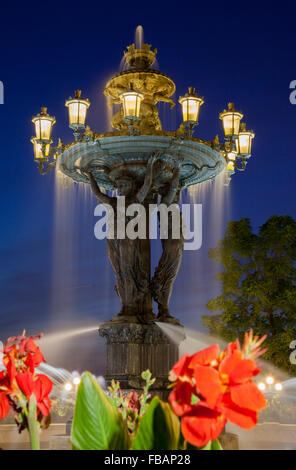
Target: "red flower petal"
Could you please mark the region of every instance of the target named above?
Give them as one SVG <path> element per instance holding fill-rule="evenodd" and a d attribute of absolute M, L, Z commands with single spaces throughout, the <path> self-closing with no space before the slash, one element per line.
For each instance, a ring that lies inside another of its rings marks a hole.
<path fill-rule="evenodd" d="M 235 350 L 239 350 L 239 351 L 241 350 L 239 341 L 237 340 L 233 342 L 228 344 L 227 349 L 226 348 L 227 355 L 232 355 Z"/>
<path fill-rule="evenodd" d="M 9 411 L 9 402 L 7 397 L 6 392 L 2 391 L 2 393 L 0 390 L 0 419 L 3 419 L 8 415 Z"/>
<path fill-rule="evenodd" d="M 29 352 L 25 361 L 25 365 L 29 368 L 30 372 L 33 374 L 35 369 L 35 365 L 33 357 L 34 356 L 30 353 Z"/>
<path fill-rule="evenodd" d="M 236 383 L 240 383 L 244 382 L 248 380 L 255 375 L 261 370 L 257 368 L 255 362 L 251 359 L 242 359 L 233 369 L 230 375 L 230 381 Z"/>
<path fill-rule="evenodd" d="M 219 372 L 223 374 L 228 374 L 226 375 L 230 376 L 232 372 L 238 364 L 240 364 L 242 360 L 242 355 L 241 351 L 237 350 L 235 350 L 232 354 L 225 357 L 222 361 L 219 368 Z"/>
<path fill-rule="evenodd" d="M 22 354 L 28 353 L 32 355 L 33 363 L 34 361 L 34 366 L 36 367 L 40 365 L 40 363 L 45 361 L 40 349 L 36 344 L 33 338 L 31 336 L 30 338 L 23 340 L 20 346 L 20 353 L 24 353 Z"/>
<path fill-rule="evenodd" d="M 188 365 L 191 359 L 191 356 L 187 354 L 184 354 L 174 366 L 171 371 L 170 375 L 172 376 L 172 380 L 175 381 L 177 376 L 177 378 L 181 378 L 186 377 L 191 378 L 192 374 L 192 371 L 188 370 Z"/>
<path fill-rule="evenodd" d="M 198 365 L 209 365 L 212 361 L 216 360 L 219 354 L 219 344 L 215 344 L 201 351 L 199 351 L 195 354 L 193 355 L 189 364 L 189 368 L 194 368 Z"/>
<path fill-rule="evenodd" d="M 223 398 L 223 402 L 220 408 L 226 418 L 234 424 L 239 426 L 247 430 L 252 428 L 256 425 L 257 421 L 257 413 L 251 410 L 237 406 L 231 399 L 230 394 L 225 394 Z"/>
<path fill-rule="evenodd" d="M 198 404 L 193 408 L 191 412 L 187 414 L 182 418 L 181 427 L 182 433 L 186 441 L 197 447 L 203 447 L 211 440 L 216 440 L 221 433 L 225 425 L 226 421 L 222 414 L 205 406 Z"/>
<path fill-rule="evenodd" d="M 192 409 L 191 402 L 191 398 L 193 390 L 192 386 L 187 382 L 178 382 L 175 386 L 174 390 L 170 394 L 168 399 L 171 406 L 173 410 L 177 416 L 181 416 L 188 412 Z"/>
<path fill-rule="evenodd" d="M 7 375 L 9 379 L 9 380 L 10 385 L 13 381 L 15 377 L 16 373 L 15 363 L 14 359 L 12 355 L 6 355 L 3 360 L 3 362 L 5 366 L 7 371 Z"/>
<path fill-rule="evenodd" d="M 214 407 L 216 403 L 218 398 L 221 394 L 221 390 L 219 377 L 219 373 L 214 369 L 208 366 L 196 366 L 194 372 L 194 376 L 197 388 L 211 408 Z"/>
<path fill-rule="evenodd" d="M 34 383 L 34 393 L 37 399 L 41 399 L 48 396 L 50 393 L 52 389 L 53 383 L 46 375 L 42 374 L 38 374 Z M 36 395 L 35 393 L 36 390 Z"/>
<path fill-rule="evenodd" d="M 26 370 L 22 372 L 19 372 L 16 376 L 16 380 L 18 385 L 22 391 L 26 396 L 28 398 L 32 395 L 34 387 L 33 378 L 33 377 L 30 371 Z"/>
<path fill-rule="evenodd" d="M 47 397 L 41 401 L 37 403 L 37 407 L 41 413 L 45 416 L 47 416 L 50 412 L 51 402 L 49 398 Z"/>
<path fill-rule="evenodd" d="M 248 383 L 231 387 L 231 398 L 234 403 L 240 407 L 249 409 L 255 411 L 259 411 L 266 407 L 266 400 L 263 394 L 254 383 L 250 381 Z"/>

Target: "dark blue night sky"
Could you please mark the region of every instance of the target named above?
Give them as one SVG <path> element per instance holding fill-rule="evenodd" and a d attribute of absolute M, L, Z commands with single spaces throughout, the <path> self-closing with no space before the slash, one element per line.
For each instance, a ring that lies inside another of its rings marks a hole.
<path fill-rule="evenodd" d="M 62 2 L 39 2 L 33 7 L 0 8 L 0 77 L 5 89 L 5 104 L 0 106 L 1 160 L 1 232 L 0 236 L 1 270 L 0 340 L 27 328 L 28 333 L 53 332 L 94 326 L 118 313 L 120 306 L 113 289 L 114 282 L 107 258 L 105 242 L 95 240 L 93 233 L 95 199 L 80 188 L 71 187 L 60 194 L 57 209 L 54 174 L 41 177 L 34 163 L 30 138 L 33 134 L 32 116 L 44 105 L 57 120 L 53 135 L 55 143 L 60 136 L 66 143 L 72 140 L 64 101 L 79 87 L 92 102 L 87 121 L 96 131 L 108 131 L 105 98 L 102 93 L 106 81 L 118 71 L 124 48 L 133 41 L 136 25 L 143 24 L 145 41 L 158 48 L 158 67 L 175 81 L 177 89 L 175 99 L 186 92 L 189 85 L 194 86 L 205 99 L 200 115 L 200 124 L 195 135 L 205 139 L 212 139 L 218 131 L 222 140 L 221 123 L 217 116 L 231 100 L 244 112 L 247 126 L 255 131 L 253 154 L 246 171 L 233 177 L 229 192 L 230 210 L 223 210 L 224 226 L 228 219 L 250 218 L 255 229 L 273 214 L 288 214 L 295 217 L 295 178 L 296 162 L 295 147 L 296 107 L 289 103 L 289 83 L 296 78 L 296 63 L 295 4 L 291 2 L 266 3 L 236 2 L 189 2 L 130 2 L 90 2 L 78 4 Z M 176 284 L 172 310 L 186 326 L 200 328 L 202 315 L 206 312 L 205 302 L 218 292 L 212 262 L 207 259 L 207 252 L 220 236 L 215 218 L 219 209 L 217 201 L 208 196 L 203 206 L 204 228 L 204 241 L 202 249 L 195 253 L 185 252 L 183 264 Z M 93 370 L 102 371 L 103 357 L 103 340 L 95 334 L 78 336 L 48 352 L 49 362 L 74 369 L 88 367 L 91 354 Z M 181 114 L 178 103 L 162 127 L 172 129 L 180 124 Z M 170 111 L 163 106 L 162 115 L 168 116 Z"/>

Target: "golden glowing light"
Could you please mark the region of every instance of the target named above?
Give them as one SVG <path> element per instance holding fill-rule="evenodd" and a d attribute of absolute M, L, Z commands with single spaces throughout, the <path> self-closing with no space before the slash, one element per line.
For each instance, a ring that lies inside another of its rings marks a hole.
<path fill-rule="evenodd" d="M 266 379 L 266 383 L 269 385 L 272 385 L 274 382 L 274 378 L 272 376 L 268 376 Z"/>
<path fill-rule="evenodd" d="M 219 117 L 222 121 L 224 132 L 224 134 L 225 138 L 233 136 L 239 136 L 240 122 L 243 117 L 243 114 L 235 110 L 234 105 L 234 103 L 228 103 L 228 110 L 225 110 L 221 113 L 220 113 Z"/>
<path fill-rule="evenodd" d="M 195 92 L 195 88 L 189 87 L 188 93 L 185 94 L 185 96 L 179 98 L 179 102 L 182 107 L 183 121 L 185 123 L 193 123 L 197 124 L 199 115 L 200 106 L 204 103 L 204 99 L 198 96 Z"/>
<path fill-rule="evenodd" d="M 79 384 L 81 380 L 82 379 L 78 376 L 76 376 L 73 380 L 73 384 L 75 385 L 79 385 Z"/>
<path fill-rule="evenodd" d="M 232 152 L 228 152 L 227 154 L 228 160 L 233 161 L 231 162 L 235 162 L 237 155 L 237 153 L 233 151 Z"/>
<path fill-rule="evenodd" d="M 246 125 L 245 123 L 241 123 L 241 129 L 239 133 L 238 137 L 236 141 L 236 146 L 238 154 L 244 156 L 250 156 L 251 154 L 252 139 L 256 136 L 255 135 L 252 131 L 247 131 L 246 129 Z"/>
<path fill-rule="evenodd" d="M 283 389 L 283 385 L 280 383 L 276 383 L 275 386 L 275 390 L 278 391 L 282 391 Z"/>
<path fill-rule="evenodd" d="M 266 387 L 264 383 L 262 382 L 258 384 L 259 391 L 260 390 L 262 391 L 265 390 Z"/>
<path fill-rule="evenodd" d="M 37 141 L 39 140 L 35 137 L 33 137 L 32 136 L 31 141 L 33 144 L 34 152 L 34 156 L 35 160 L 38 160 L 46 158 L 49 156 L 50 146 L 51 141 L 45 145 L 44 150 L 44 152 L 42 152 L 42 144 Z"/>
<path fill-rule="evenodd" d="M 129 119 L 139 119 L 140 115 L 140 111 L 141 101 L 142 101 L 144 97 L 142 93 L 137 92 L 132 89 L 129 89 L 129 90 L 120 94 L 120 98 L 122 102 L 123 106 L 123 108 L 124 118 Z"/>
<path fill-rule="evenodd" d="M 67 391 L 71 391 L 72 389 L 73 388 L 71 383 L 66 383 L 64 386 L 65 390 Z"/>
<path fill-rule="evenodd" d="M 47 110 L 46 106 L 41 108 L 41 113 L 36 116 L 32 118 L 32 122 L 34 123 L 35 127 L 36 136 L 37 140 L 46 141 L 50 141 L 51 137 L 52 128 L 55 123 L 56 122 L 55 117 L 50 116 L 47 114 Z"/>
<path fill-rule="evenodd" d="M 228 162 L 227 166 L 227 170 L 230 171 L 234 171 L 234 164 L 231 160 L 230 162 Z"/>
<path fill-rule="evenodd" d="M 84 128 L 85 124 L 87 111 L 90 105 L 89 100 L 81 98 L 81 90 L 75 90 L 75 98 L 70 98 L 66 101 L 65 106 L 68 107 L 69 113 L 69 128 Z"/>

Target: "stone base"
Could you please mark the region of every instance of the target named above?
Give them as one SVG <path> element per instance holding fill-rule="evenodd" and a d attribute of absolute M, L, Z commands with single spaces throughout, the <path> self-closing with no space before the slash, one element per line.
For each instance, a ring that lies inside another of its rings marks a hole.
<path fill-rule="evenodd" d="M 112 379 L 120 382 L 121 389 L 125 391 L 135 390 L 141 392 L 144 382 L 141 377 L 141 373 L 145 370 L 149 369 L 156 380 L 150 390 L 153 395 L 157 395 L 164 399 L 168 396 L 167 386 L 169 385 L 168 374 L 172 367 L 177 361 L 179 357 L 179 343 L 185 338 L 185 334 L 181 333 L 178 343 L 173 343 L 155 323 L 150 324 L 120 323 L 109 322 L 102 325 L 99 330 L 99 334 L 107 339 L 107 350 L 106 373 L 105 378 L 108 386 Z"/>
<path fill-rule="evenodd" d="M 70 435 L 51 435 L 50 437 L 49 446 L 49 450 L 72 450 L 72 446 L 70 440 Z"/>

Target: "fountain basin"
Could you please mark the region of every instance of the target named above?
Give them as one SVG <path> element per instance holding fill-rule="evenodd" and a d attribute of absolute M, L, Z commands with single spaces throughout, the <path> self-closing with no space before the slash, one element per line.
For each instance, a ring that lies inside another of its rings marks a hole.
<path fill-rule="evenodd" d="M 92 172 L 99 186 L 107 190 L 116 190 L 115 182 L 117 177 L 124 172 L 140 180 L 144 178 L 149 157 L 155 153 L 159 156 L 159 160 L 156 164 L 154 182 L 155 186 L 165 184 L 171 180 L 175 168 L 180 165 L 180 183 L 183 188 L 214 178 L 225 168 L 226 163 L 222 155 L 211 147 L 209 143 L 198 139 L 180 139 L 173 133 L 159 131 L 152 135 L 123 135 L 117 132 L 102 134 L 98 137 L 94 135 L 83 139 L 67 147 L 57 156 L 57 166 L 60 171 L 77 182 L 89 183 L 88 179 L 84 172 L 88 170 Z"/>

